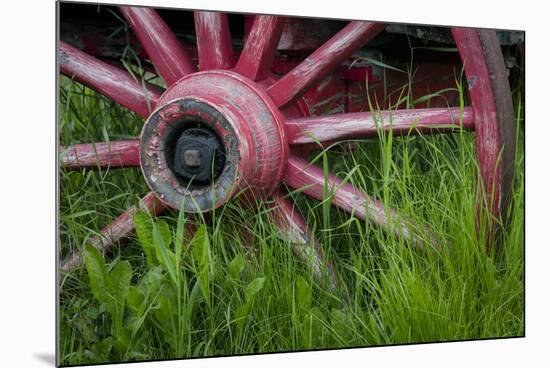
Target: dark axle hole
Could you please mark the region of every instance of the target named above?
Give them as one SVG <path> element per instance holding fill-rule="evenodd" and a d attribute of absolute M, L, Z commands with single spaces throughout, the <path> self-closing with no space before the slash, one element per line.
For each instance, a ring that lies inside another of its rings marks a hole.
<path fill-rule="evenodd" d="M 210 184 L 220 175 L 223 170 L 225 161 L 225 149 L 223 144 L 216 133 L 211 129 L 199 123 L 188 123 L 182 127 L 171 132 L 166 143 L 166 157 L 168 166 L 182 185 L 188 186 L 190 182 L 192 187 Z"/>

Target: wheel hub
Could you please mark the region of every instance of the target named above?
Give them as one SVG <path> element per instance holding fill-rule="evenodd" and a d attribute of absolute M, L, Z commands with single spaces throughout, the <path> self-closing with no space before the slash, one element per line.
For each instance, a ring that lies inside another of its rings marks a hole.
<path fill-rule="evenodd" d="M 171 207 L 191 212 L 204 212 L 221 206 L 236 194 L 249 201 L 269 196 L 281 181 L 288 155 L 288 146 L 283 125 L 283 117 L 266 93 L 263 87 L 235 73 L 228 71 L 208 71 L 190 75 L 179 80 L 162 95 L 156 109 L 147 120 L 142 131 L 140 147 L 140 163 L 146 182 L 162 201 Z"/>
<path fill-rule="evenodd" d="M 212 131 L 205 127 L 198 126 L 185 129 L 180 136 L 175 145 L 175 149 L 171 148 L 174 152 L 173 165 L 170 169 L 185 182 L 200 184 L 209 184 L 222 172 L 225 160 L 225 150 L 218 136 Z"/>

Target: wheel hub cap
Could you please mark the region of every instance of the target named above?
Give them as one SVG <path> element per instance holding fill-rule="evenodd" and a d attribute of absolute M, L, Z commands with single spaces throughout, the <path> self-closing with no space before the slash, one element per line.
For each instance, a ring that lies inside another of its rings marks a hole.
<path fill-rule="evenodd" d="M 228 71 L 208 71 L 190 75 L 181 79 L 168 89 L 159 100 L 158 107 L 147 120 L 142 131 L 140 150 L 140 163 L 147 184 L 165 204 L 178 209 L 182 206 L 186 212 L 203 212 L 219 207 L 238 193 L 243 200 L 252 201 L 270 195 L 281 180 L 288 155 L 288 147 L 283 125 L 283 117 L 261 86 L 235 73 Z"/>
<path fill-rule="evenodd" d="M 174 153 L 172 170 L 180 181 L 198 184 L 209 184 L 222 172 L 225 160 L 225 150 L 222 143 L 217 135 L 211 130 L 205 127 L 197 126 L 199 127 L 191 127 L 183 130 L 175 145 L 175 149 L 172 147 L 167 147 Z"/>

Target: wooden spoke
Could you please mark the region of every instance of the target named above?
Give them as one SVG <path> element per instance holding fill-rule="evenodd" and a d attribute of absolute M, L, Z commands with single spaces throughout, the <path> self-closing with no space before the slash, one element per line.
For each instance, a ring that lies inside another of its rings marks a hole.
<path fill-rule="evenodd" d="M 139 206 L 132 206 L 123 213 L 111 223 L 101 230 L 101 235 L 92 237 L 88 243 L 104 253 L 115 243 L 129 234 L 134 228 L 134 218 L 139 208 L 157 215 L 161 213 L 166 207 L 159 201 L 154 193 L 151 192 L 142 198 Z M 83 265 L 83 255 L 79 250 L 69 256 L 63 263 L 61 267 L 61 271 L 68 272 Z"/>
<path fill-rule="evenodd" d="M 153 8 L 139 7 L 120 6 L 120 10 L 131 26 L 140 42 L 160 75 L 168 86 L 172 85 L 175 81 L 188 74 L 195 72 L 196 68 L 190 56 L 167 25 Z"/>
<path fill-rule="evenodd" d="M 235 71 L 251 79 L 256 81 L 264 79 L 268 74 L 271 68 L 278 44 L 280 39 L 285 18 L 277 16 L 264 16 L 260 15 L 255 17 L 254 23 L 246 42 L 245 46 L 236 66 Z"/>
<path fill-rule="evenodd" d="M 140 165 L 139 154 L 139 139 L 132 140 L 124 140 L 108 142 L 99 142 L 88 144 L 77 144 L 69 146 L 61 146 L 59 150 L 61 154 L 60 162 L 62 167 L 69 169 L 94 168 L 116 168 L 135 167 Z"/>
<path fill-rule="evenodd" d="M 321 80 L 334 70 L 346 59 L 379 33 L 383 30 L 384 25 L 377 23 L 358 21 L 350 22 L 350 23 L 298 65 L 283 77 L 272 85 L 267 90 L 268 94 L 272 97 L 277 106 L 282 107 L 306 91 L 312 84 Z"/>
<path fill-rule="evenodd" d="M 357 188 L 350 184 L 345 183 L 334 175 L 330 174 L 327 182 L 329 193 L 333 194 L 332 199 L 332 204 L 362 220 L 366 220 L 411 242 L 420 247 L 424 247 L 421 239 L 414 235 L 410 227 L 404 220 L 400 219 L 396 211 L 393 209 L 386 211 L 381 202 L 367 196 Z M 295 156 L 291 156 L 288 162 L 286 175 L 284 180 L 287 185 L 292 188 L 299 189 L 308 196 L 318 200 L 324 200 L 325 175 L 321 167 L 310 164 L 302 158 Z M 387 211 L 391 216 L 391 222 L 387 215 Z M 431 243 L 435 243 L 435 239 L 431 239 Z"/>
<path fill-rule="evenodd" d="M 318 142 L 339 141 L 337 140 L 377 137 L 380 131 L 391 132 L 395 135 L 402 135 L 424 133 L 447 133 L 461 127 L 467 130 L 474 130 L 473 113 L 471 107 L 465 107 L 462 112 L 460 108 L 431 108 L 407 110 L 381 111 L 373 114 L 366 112 L 339 114 L 324 116 L 315 116 L 304 118 L 299 118 L 286 121 L 287 135 L 290 144 L 300 144 Z"/>
<path fill-rule="evenodd" d="M 230 69 L 234 64 L 231 35 L 228 22 L 227 15 L 223 13 L 202 11 L 195 11 L 194 15 L 197 44 L 199 59 L 199 66 L 201 71 L 213 69 Z"/>
<path fill-rule="evenodd" d="M 145 83 L 141 83 L 138 79 L 134 79 L 129 73 L 89 55 L 82 51 L 61 41 L 60 43 L 59 56 L 60 69 L 63 74 L 80 82 L 127 108 L 139 114 L 144 117 L 147 117 L 155 106 L 162 92 L 161 88 Z"/>
<path fill-rule="evenodd" d="M 331 263 L 325 257 L 321 246 L 308 227 L 303 217 L 294 203 L 284 197 L 279 190 L 274 195 L 272 209 L 272 217 L 279 230 L 279 235 L 283 240 L 287 241 L 291 244 L 293 253 L 311 268 L 317 281 L 322 285 L 328 287 L 332 293 L 338 289 L 338 278 Z"/>

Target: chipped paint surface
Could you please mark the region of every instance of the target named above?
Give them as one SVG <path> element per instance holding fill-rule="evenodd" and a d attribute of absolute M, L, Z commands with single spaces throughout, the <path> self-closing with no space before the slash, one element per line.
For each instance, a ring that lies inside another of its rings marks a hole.
<path fill-rule="evenodd" d="M 217 12 L 199 11 L 195 11 L 194 14 L 198 53 L 200 70 L 203 71 L 215 69 L 228 69 L 234 66 L 234 60 L 231 37 L 228 23 L 227 14 Z"/>
<path fill-rule="evenodd" d="M 141 169 L 150 188 L 158 194 L 160 200 L 171 207 L 179 209 L 183 199 L 185 210 L 191 212 L 202 211 L 218 207 L 225 202 L 236 189 L 235 184 L 237 180 L 237 168 L 240 158 L 239 143 L 235 137 L 235 131 L 227 121 L 221 117 L 213 107 L 197 98 L 189 97 L 170 102 L 155 111 L 147 121 L 142 132 L 142 145 L 140 151 Z M 206 185 L 198 188 L 194 186 L 189 187 L 180 181 L 169 166 L 167 154 L 167 145 L 173 131 L 177 134 L 187 124 L 194 124 L 198 121 L 209 126 L 223 139 L 225 147 L 227 164 L 216 182 L 212 185 Z M 218 202 L 214 203 L 212 198 L 216 198 Z"/>
<path fill-rule="evenodd" d="M 344 182 L 333 174 L 329 174 L 327 186 L 329 193 L 333 193 L 331 203 L 335 206 L 345 211 L 362 220 L 367 220 L 385 230 L 404 238 L 417 246 L 422 247 L 423 243 L 407 223 L 410 223 L 402 219 L 394 209 L 385 209 L 381 202 L 373 198 L 369 197 L 362 191 L 350 184 Z M 304 159 L 296 156 L 290 156 L 287 167 L 287 171 L 284 181 L 289 187 L 300 190 L 307 195 L 318 200 L 324 200 L 325 175 L 323 169 L 310 163 Z M 387 213 L 391 215 L 389 219 Z"/>
<path fill-rule="evenodd" d="M 387 111 L 376 112 L 373 118 L 371 112 L 339 114 L 293 119 L 285 122 L 289 143 L 296 144 L 313 143 L 317 141 L 323 142 L 350 139 L 377 137 L 380 130 L 391 131 L 396 135 L 437 132 L 449 132 L 461 127 L 467 130 L 473 130 L 473 113 L 471 107 L 465 107 L 461 113 L 461 108 L 433 108 Z"/>
<path fill-rule="evenodd" d="M 355 21 L 350 23 L 344 28 L 278 81 L 268 88 L 268 93 L 272 98 L 277 106 L 281 107 L 287 104 L 301 94 L 305 92 L 308 87 L 322 79 L 336 69 L 343 61 L 349 57 L 362 46 L 383 30 L 384 25 L 370 22 Z"/>
<path fill-rule="evenodd" d="M 139 167 L 139 140 L 135 139 L 133 140 L 124 140 L 108 142 L 98 142 L 90 144 L 78 144 L 59 148 L 60 156 L 60 162 L 62 167 L 71 169 L 90 168 L 96 168 Z"/>
<path fill-rule="evenodd" d="M 127 72 L 93 57 L 61 41 L 59 48 L 59 57 L 61 73 L 82 83 L 146 118 L 155 106 L 161 94 L 161 89 L 155 86 L 148 84 L 144 87 Z"/>
<path fill-rule="evenodd" d="M 195 72 L 196 68 L 190 56 L 170 29 L 153 8 L 120 6 L 119 9 L 132 27 L 138 39 L 155 66 L 160 75 L 168 86 L 172 85 L 175 81 L 188 74 Z"/>
<path fill-rule="evenodd" d="M 501 205 L 503 173 L 502 167 L 504 163 L 498 158 L 503 147 L 509 152 L 505 155 L 508 160 L 513 159 L 512 153 L 515 149 L 512 145 L 516 142 L 512 139 L 505 142 L 501 132 L 506 121 L 513 118 L 513 110 L 509 107 L 507 116 L 500 116 L 501 120 L 497 114 L 497 103 L 511 105 L 511 96 L 505 102 L 503 98 L 496 100 L 488 65 L 486 56 L 477 30 L 469 28 L 453 28 L 452 33 L 464 65 L 464 72 L 468 81 L 469 93 L 472 103 L 476 136 L 476 152 L 483 183 L 484 193 L 493 215 L 498 217 L 503 209 Z M 500 49 L 497 44 L 496 51 L 500 53 Z M 494 37 L 494 44 L 498 41 Z M 497 91 L 502 95 L 502 91 Z"/>
<path fill-rule="evenodd" d="M 246 189 L 243 197 L 251 200 L 269 195 L 276 187 L 282 178 L 288 150 L 283 123 L 284 118 L 267 96 L 262 88 L 248 79 L 229 71 L 210 71 L 197 73 L 181 79 L 161 97 L 158 108 L 147 121 L 142 132 L 141 167 L 147 182 L 165 204 L 177 209 L 185 198 L 185 210 L 192 212 L 207 211 L 220 206 L 226 202 L 237 192 Z M 196 122 L 206 125 L 215 131 L 224 143 L 226 152 L 226 165 L 220 175 L 212 185 L 187 188 L 185 183 L 180 182 L 169 167 L 165 152 L 170 133 Z"/>
<path fill-rule="evenodd" d="M 500 183 L 498 187 L 500 191 L 500 212 L 502 220 L 507 221 L 506 212 L 512 199 L 515 174 L 516 146 L 516 124 L 511 90 L 504 58 L 502 53 L 497 34 L 494 30 L 478 30 L 478 33 L 484 54 L 493 90 L 496 110 L 496 116 L 499 126 L 498 136 L 499 140 L 498 144 L 500 153 L 497 162 L 500 166 Z"/>
<path fill-rule="evenodd" d="M 247 42 L 235 68 L 236 72 L 254 81 L 258 81 L 264 79 L 269 75 L 274 58 L 278 42 L 281 36 L 282 29 L 285 18 L 276 16 L 264 16 L 258 15 L 255 19 L 252 29 L 248 36 Z"/>

